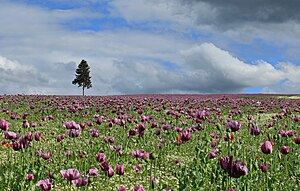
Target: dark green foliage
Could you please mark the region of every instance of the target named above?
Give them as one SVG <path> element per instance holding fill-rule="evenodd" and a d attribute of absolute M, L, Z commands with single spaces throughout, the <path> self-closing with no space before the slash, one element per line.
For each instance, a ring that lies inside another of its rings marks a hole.
<path fill-rule="evenodd" d="M 83 87 L 83 96 L 84 94 L 84 89 L 86 88 L 88 89 L 92 87 L 91 79 L 90 74 L 90 68 L 85 60 L 82 60 L 78 66 L 78 68 L 76 70 L 76 75 L 75 73 L 76 78 L 72 81 L 72 84 L 76 85 L 77 83 L 78 87 Z"/>

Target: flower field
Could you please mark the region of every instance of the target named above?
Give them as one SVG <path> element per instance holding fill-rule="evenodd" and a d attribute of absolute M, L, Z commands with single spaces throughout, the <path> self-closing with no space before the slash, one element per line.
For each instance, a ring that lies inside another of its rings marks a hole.
<path fill-rule="evenodd" d="M 288 96 L 262 95 L 143 95 L 121 96 L 40 96 L 14 95 L 14 96 L 0 96 L 0 190 L 114 190 L 118 191 L 167 190 L 177 191 L 210 190 L 300 190 L 300 134 L 299 130 L 300 102 L 296 95 L 290 100 Z"/>

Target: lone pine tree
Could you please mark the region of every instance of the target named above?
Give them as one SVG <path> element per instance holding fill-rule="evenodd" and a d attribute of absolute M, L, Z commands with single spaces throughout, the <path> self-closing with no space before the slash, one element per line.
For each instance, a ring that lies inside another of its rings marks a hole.
<path fill-rule="evenodd" d="M 90 68 L 85 60 L 82 60 L 78 66 L 78 68 L 76 70 L 75 78 L 72 82 L 72 84 L 76 85 L 77 83 L 78 87 L 82 87 L 83 95 L 84 97 L 84 91 L 86 87 L 88 89 L 92 87 L 91 79 L 90 74 Z"/>

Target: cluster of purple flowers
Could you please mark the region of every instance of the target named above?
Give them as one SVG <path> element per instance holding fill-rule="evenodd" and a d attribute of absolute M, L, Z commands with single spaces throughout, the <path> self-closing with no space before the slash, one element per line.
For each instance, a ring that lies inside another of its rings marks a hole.
<path fill-rule="evenodd" d="M 220 158 L 220 162 L 221 168 L 225 170 L 231 177 L 238 178 L 240 177 L 248 174 L 248 170 L 244 162 L 234 162 L 233 160 L 233 156 L 224 156 Z"/>

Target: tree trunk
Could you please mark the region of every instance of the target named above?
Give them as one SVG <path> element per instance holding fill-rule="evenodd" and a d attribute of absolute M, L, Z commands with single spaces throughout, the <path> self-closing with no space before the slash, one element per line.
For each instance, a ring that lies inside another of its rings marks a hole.
<path fill-rule="evenodd" d="M 83 87 L 83 97 L 84 95 L 84 85 Z"/>

